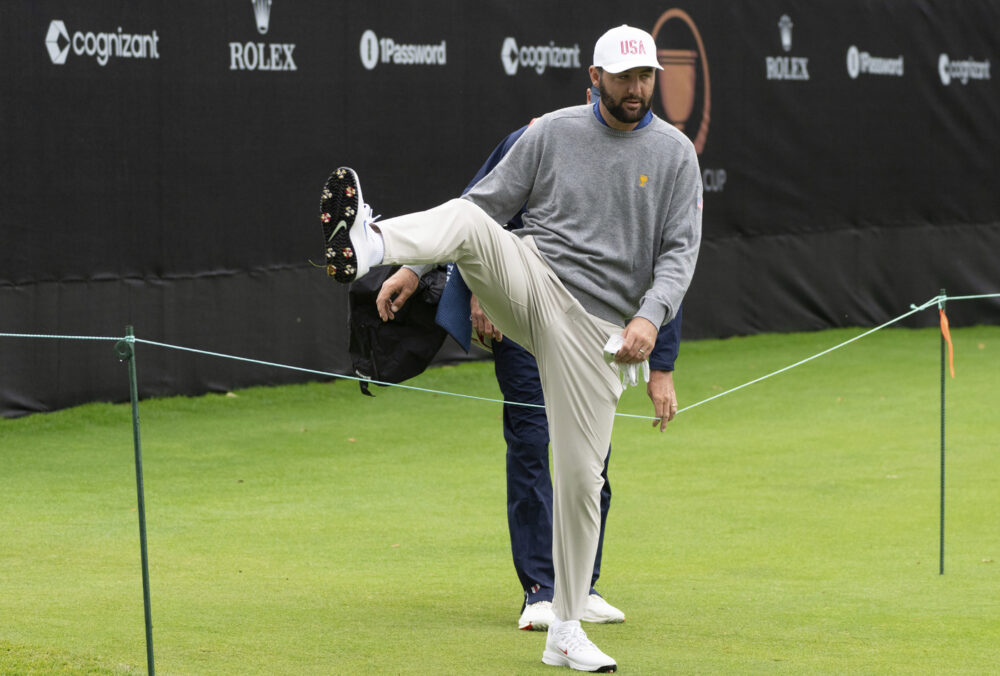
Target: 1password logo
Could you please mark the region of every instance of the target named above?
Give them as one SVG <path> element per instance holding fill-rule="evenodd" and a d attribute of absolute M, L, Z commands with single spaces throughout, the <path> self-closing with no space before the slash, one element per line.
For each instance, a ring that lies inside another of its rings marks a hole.
<path fill-rule="evenodd" d="M 385 37 L 379 38 L 373 30 L 369 29 L 364 31 L 361 37 L 359 47 L 359 55 L 364 69 L 373 70 L 379 63 L 386 64 L 422 66 L 447 66 L 447 44 L 444 40 L 436 44 L 405 44 L 397 43 L 394 39 Z"/>

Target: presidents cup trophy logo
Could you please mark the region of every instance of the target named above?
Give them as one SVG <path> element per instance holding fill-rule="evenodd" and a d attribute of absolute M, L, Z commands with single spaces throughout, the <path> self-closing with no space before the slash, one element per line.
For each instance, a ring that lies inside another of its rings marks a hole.
<path fill-rule="evenodd" d="M 674 7 L 661 15 L 651 33 L 656 44 L 658 61 L 664 70 L 657 72 L 657 88 L 664 118 L 688 136 L 692 141 L 698 155 L 702 154 L 708 138 L 711 102 L 711 91 L 707 53 L 699 31 L 694 21 L 685 11 Z M 727 171 L 723 168 L 712 168 L 702 166 L 702 179 L 705 193 L 722 193 L 727 180 Z"/>
<path fill-rule="evenodd" d="M 674 8 L 667 11 L 660 17 L 651 33 L 657 45 L 658 61 L 663 68 L 658 74 L 659 99 L 666 119 L 691 138 L 699 155 L 703 152 L 709 130 L 711 95 L 708 61 L 704 45 L 696 25 L 689 15 L 681 9 Z"/>

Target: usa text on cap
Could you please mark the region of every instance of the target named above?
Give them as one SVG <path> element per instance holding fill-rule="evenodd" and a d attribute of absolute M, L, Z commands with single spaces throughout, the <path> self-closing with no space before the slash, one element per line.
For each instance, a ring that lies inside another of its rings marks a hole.
<path fill-rule="evenodd" d="M 636 67 L 650 67 L 662 70 L 657 58 L 656 45 L 651 35 L 640 29 L 623 25 L 609 30 L 599 38 L 595 45 L 593 65 L 612 73 L 619 73 Z"/>

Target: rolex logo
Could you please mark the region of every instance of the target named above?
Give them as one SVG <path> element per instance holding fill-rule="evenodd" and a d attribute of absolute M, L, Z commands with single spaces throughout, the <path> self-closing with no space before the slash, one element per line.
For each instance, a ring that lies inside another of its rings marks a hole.
<path fill-rule="evenodd" d="M 268 33 L 270 11 L 273 0 L 251 0 L 258 31 L 262 35 Z"/>
<path fill-rule="evenodd" d="M 251 71 L 296 71 L 297 67 L 294 58 L 295 43 L 270 43 L 247 41 L 247 42 L 229 42 L 230 58 L 230 70 Z M 268 33 L 272 0 L 250 0 L 254 13 L 257 30 L 262 35 Z"/>

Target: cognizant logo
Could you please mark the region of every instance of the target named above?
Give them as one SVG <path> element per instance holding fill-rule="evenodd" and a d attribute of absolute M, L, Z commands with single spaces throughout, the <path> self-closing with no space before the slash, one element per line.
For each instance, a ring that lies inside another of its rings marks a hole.
<path fill-rule="evenodd" d="M 64 65 L 71 50 L 76 55 L 94 57 L 99 65 L 105 66 L 112 57 L 121 58 L 159 59 L 158 46 L 159 37 L 155 30 L 148 34 L 132 34 L 124 32 L 120 26 L 116 32 L 90 32 L 76 31 L 71 36 L 62 20 L 53 20 L 50 24 L 44 41 L 52 63 L 56 65 Z"/>
<path fill-rule="evenodd" d="M 530 68 L 540 75 L 545 72 L 545 68 L 580 68 L 580 45 L 574 45 L 570 47 L 557 47 L 555 42 L 550 41 L 548 45 L 535 45 L 528 47 L 518 47 L 515 38 L 504 38 L 503 45 L 500 49 L 500 60 L 503 65 L 504 72 L 510 75 L 517 75 L 518 67 Z"/>
<path fill-rule="evenodd" d="M 511 76 L 516 75 L 519 67 L 531 68 L 539 75 L 543 74 L 547 68 L 563 68 L 567 69 L 580 68 L 580 48 L 577 43 L 570 47 L 558 47 L 551 40 L 548 45 L 528 46 L 519 47 L 514 37 L 506 37 L 501 48 L 501 62 L 506 73 Z"/>
<path fill-rule="evenodd" d="M 989 60 L 977 61 L 970 58 L 963 60 L 953 60 L 946 54 L 941 53 L 939 57 L 938 64 L 939 77 L 943 85 L 947 86 L 955 81 L 965 85 L 971 80 L 991 80 L 990 70 L 991 64 Z"/>

